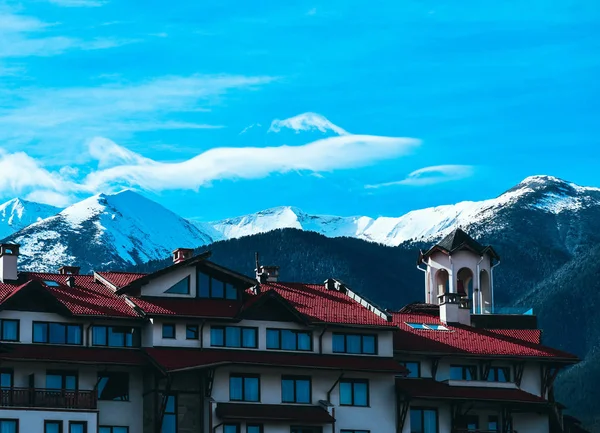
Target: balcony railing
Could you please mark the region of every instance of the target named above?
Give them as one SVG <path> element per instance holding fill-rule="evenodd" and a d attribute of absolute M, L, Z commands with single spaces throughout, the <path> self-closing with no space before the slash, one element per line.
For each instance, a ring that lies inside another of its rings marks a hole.
<path fill-rule="evenodd" d="M 83 390 L 60 390 L 29 388 L 8 388 L 0 390 L 0 407 L 24 407 L 47 408 L 74 409 L 93 410 L 97 408 L 97 394 L 95 391 Z"/>

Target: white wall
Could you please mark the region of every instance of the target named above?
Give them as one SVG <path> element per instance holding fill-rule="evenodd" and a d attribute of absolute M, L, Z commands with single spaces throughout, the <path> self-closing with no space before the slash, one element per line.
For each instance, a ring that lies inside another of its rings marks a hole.
<path fill-rule="evenodd" d="M 154 279 L 146 285 L 142 286 L 141 291 L 141 296 L 155 296 L 192 298 L 196 296 L 196 268 L 193 266 L 185 266 L 187 267 L 180 268 L 158 277 Z M 165 293 L 167 290 L 187 276 L 190 276 L 190 295 Z"/>
<path fill-rule="evenodd" d="M 23 409 L 0 409 L 0 418 L 7 419 L 19 419 L 19 433 L 35 433 L 44 431 L 44 420 L 63 421 L 63 431 L 68 433 L 68 421 L 83 421 L 87 422 L 87 433 L 97 433 L 98 421 L 98 415 L 96 411 L 55 411 Z"/>

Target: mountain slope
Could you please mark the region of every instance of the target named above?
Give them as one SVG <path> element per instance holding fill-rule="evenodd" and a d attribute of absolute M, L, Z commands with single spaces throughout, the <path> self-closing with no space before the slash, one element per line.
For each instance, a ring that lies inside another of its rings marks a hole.
<path fill-rule="evenodd" d="M 7 241 L 21 244 L 20 267 L 24 269 L 53 270 L 62 265 L 79 265 L 84 272 L 108 268 L 118 268 L 168 256 L 172 250 L 178 247 L 195 247 L 209 243 L 214 240 L 210 235 L 215 233 L 209 228 L 205 231 L 156 203 L 134 192 L 126 190 L 116 194 L 109 195 L 99 194 L 72 205 L 54 216 L 35 223 L 9 237 Z"/>
<path fill-rule="evenodd" d="M 56 207 L 39 203 L 23 200 L 19 198 L 15 198 L 0 205 L 0 239 L 4 238 L 38 221 L 56 214 L 62 209 Z"/>

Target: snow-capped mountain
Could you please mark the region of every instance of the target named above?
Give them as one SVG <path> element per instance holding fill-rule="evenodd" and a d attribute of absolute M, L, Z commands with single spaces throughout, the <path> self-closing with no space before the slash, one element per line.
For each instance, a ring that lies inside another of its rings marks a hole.
<path fill-rule="evenodd" d="M 61 209 L 53 206 L 29 201 L 18 198 L 15 198 L 0 205 L 0 239 L 4 238 L 36 222 L 58 213 Z"/>
<path fill-rule="evenodd" d="M 213 235 L 217 235 L 211 228 L 193 224 L 154 202 L 132 191 L 126 190 L 115 194 L 102 194 L 96 195 L 68 207 L 56 215 L 37 222 L 9 237 L 8 241 L 21 244 L 20 268 L 24 269 L 55 270 L 62 265 L 77 265 L 82 267 L 82 272 L 109 267 L 120 268 L 168 256 L 173 249 L 180 247 L 198 247 L 214 241 Z"/>
<path fill-rule="evenodd" d="M 279 207 L 248 215 L 210 223 L 225 239 L 236 238 L 283 228 L 294 228 L 318 232 L 329 237 L 348 236 L 393 246 L 409 241 L 430 241 L 445 235 L 456 227 L 475 228 L 492 220 L 505 208 L 515 206 L 537 209 L 550 214 L 559 214 L 566 211 L 574 211 L 587 207 L 600 205 L 600 188 L 582 187 L 551 176 L 531 176 L 496 198 L 477 202 L 465 201 L 457 204 L 440 206 L 412 211 L 398 217 L 383 217 L 373 218 L 365 216 L 347 217 L 320 215 L 310 215 L 294 207 Z M 502 229 L 500 224 L 493 225 L 485 224 L 485 231 L 490 232 Z"/>

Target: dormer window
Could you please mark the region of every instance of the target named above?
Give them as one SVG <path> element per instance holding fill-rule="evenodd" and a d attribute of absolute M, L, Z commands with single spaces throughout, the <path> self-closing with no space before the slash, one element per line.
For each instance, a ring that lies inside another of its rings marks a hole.
<path fill-rule="evenodd" d="M 209 298 L 218 299 L 237 300 L 238 298 L 238 290 L 231 284 L 224 282 L 202 272 L 198 271 L 197 274 L 197 296 L 201 298 Z"/>

